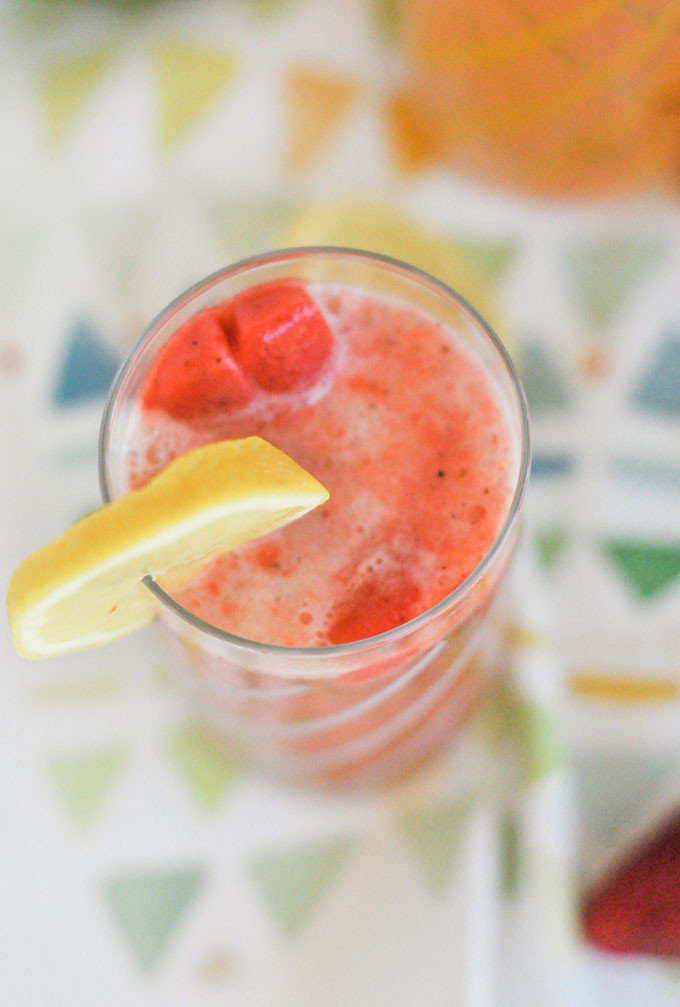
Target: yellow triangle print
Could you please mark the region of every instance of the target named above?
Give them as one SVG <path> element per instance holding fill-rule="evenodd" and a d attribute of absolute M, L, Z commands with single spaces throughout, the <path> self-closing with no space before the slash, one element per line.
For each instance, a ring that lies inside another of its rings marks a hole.
<path fill-rule="evenodd" d="M 157 136 L 159 146 L 166 151 L 174 148 L 214 105 L 226 87 L 235 77 L 239 62 L 231 52 L 192 43 L 168 41 L 158 45 L 153 54 L 153 62 L 158 113 Z"/>
<path fill-rule="evenodd" d="M 470 301 L 499 332 L 506 345 L 512 346 L 511 335 L 506 324 L 497 318 L 493 277 L 477 267 L 472 256 L 464 250 L 461 244 L 423 226 L 416 220 L 386 204 L 348 198 L 307 203 L 290 218 L 279 237 L 279 247 L 321 244 L 346 246 L 369 250 L 410 262 L 448 284 Z"/>
<path fill-rule="evenodd" d="M 44 75 L 41 91 L 45 135 L 48 145 L 53 148 L 59 148 L 65 141 L 71 128 L 91 95 L 114 62 L 114 53 L 108 49 L 99 49 L 61 61 L 49 67 Z"/>
<path fill-rule="evenodd" d="M 337 129 L 342 119 L 359 93 L 358 82 L 343 76 L 331 75 L 307 67 L 297 67 L 289 71 L 285 82 L 289 123 L 285 159 L 287 167 L 293 171 L 302 171 L 309 167 Z"/>

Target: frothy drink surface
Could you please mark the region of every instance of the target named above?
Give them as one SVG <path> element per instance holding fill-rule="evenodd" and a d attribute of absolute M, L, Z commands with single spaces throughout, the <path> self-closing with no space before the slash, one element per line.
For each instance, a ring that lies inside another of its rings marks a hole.
<path fill-rule="evenodd" d="M 494 382 L 456 335 L 429 316 L 398 302 L 350 286 L 311 284 L 307 287 L 334 336 L 331 350 L 312 382 L 302 389 L 239 388 L 235 408 L 218 405 L 199 415 L 172 416 L 147 395 L 130 431 L 129 485 L 140 486 L 174 457 L 208 441 L 258 434 L 286 452 L 328 487 L 329 502 L 276 534 L 213 561 L 197 580 L 175 594 L 179 603 L 214 625 L 247 639 L 287 645 L 314 646 L 343 643 L 381 633 L 416 617 L 453 591 L 473 570 L 491 546 L 507 516 L 516 468 L 516 446 Z"/>

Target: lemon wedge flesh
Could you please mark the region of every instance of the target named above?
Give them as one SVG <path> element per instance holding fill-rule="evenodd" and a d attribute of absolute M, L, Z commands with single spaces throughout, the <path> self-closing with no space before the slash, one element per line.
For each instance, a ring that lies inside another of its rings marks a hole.
<path fill-rule="evenodd" d="M 197 561 L 205 561 L 286 525 L 327 500 L 329 495 L 322 485 L 288 456 L 258 436 L 206 445 L 179 457 L 141 489 L 130 492 L 82 519 L 51 543 L 29 556 L 15 571 L 10 582 L 7 603 L 10 626 L 16 650 L 24 657 L 40 658 L 99 646 L 151 622 L 156 610 L 156 599 L 141 580 L 148 575 L 174 587 L 196 575 Z"/>

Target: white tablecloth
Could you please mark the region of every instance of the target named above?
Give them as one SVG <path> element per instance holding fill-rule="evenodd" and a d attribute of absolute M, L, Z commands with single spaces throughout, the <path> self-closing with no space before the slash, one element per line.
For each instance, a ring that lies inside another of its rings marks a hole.
<path fill-rule="evenodd" d="M 189 283 L 236 258 L 281 244 L 298 231 L 307 203 L 357 199 L 398 208 L 459 262 L 462 293 L 483 297 L 522 370 L 533 414 L 535 461 L 521 553 L 515 574 L 511 673 L 443 764 L 385 793 L 335 796 L 289 791 L 232 764 L 199 734 L 170 686 L 150 631 L 99 651 L 30 665 L 14 656 L 6 628 L 1 630 L 2 854 L 0 1002 L 15 1007 L 97 1005 L 391 1005 L 671 1005 L 680 995 L 678 968 L 655 960 L 609 958 L 581 945 L 575 912 L 583 886 L 599 875 L 634 831 L 676 802 L 672 784 L 680 760 L 678 679 L 680 576 L 680 238 L 678 210 L 655 201 L 601 207 L 540 205 L 475 187 L 434 169 L 403 175 L 389 140 L 385 107 L 399 61 L 360 0 L 286 0 L 120 5 L 35 2 L 3 7 L 1 49 L 3 67 L 0 265 L 0 420 L 4 471 L 0 560 L 6 575 L 23 556 L 97 504 L 96 439 L 104 392 L 124 351 L 152 315 Z"/>

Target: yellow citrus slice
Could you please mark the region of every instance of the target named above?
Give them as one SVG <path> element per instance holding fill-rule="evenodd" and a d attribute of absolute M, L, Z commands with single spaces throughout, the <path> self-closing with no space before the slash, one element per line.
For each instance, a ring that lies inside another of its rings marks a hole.
<path fill-rule="evenodd" d="M 288 456 L 257 436 L 202 446 L 177 459 L 141 489 L 132 491 L 82 519 L 51 543 L 29 556 L 12 575 L 7 600 L 9 620 L 15 647 L 23 657 L 40 658 L 101 645 L 152 621 L 156 608 L 154 596 L 141 581 L 146 575 L 177 585 L 196 574 L 196 561 L 204 561 L 284 526 L 324 502 L 329 495 L 322 485 Z"/>

